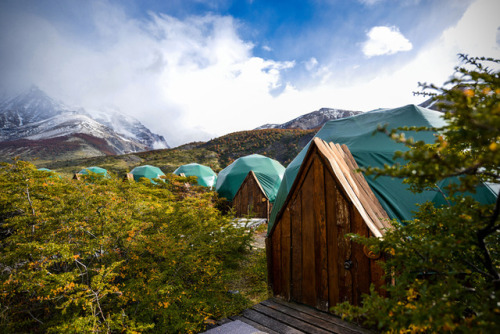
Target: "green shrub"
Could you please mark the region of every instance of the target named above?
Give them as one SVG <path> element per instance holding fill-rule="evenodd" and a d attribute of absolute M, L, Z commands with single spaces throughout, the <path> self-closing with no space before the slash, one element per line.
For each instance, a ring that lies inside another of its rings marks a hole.
<path fill-rule="evenodd" d="M 429 145 L 411 140 L 393 131 L 387 134 L 410 147 L 409 151 L 397 154 L 408 162 L 404 165 L 389 166 L 382 170 L 368 169 L 368 173 L 403 177 L 413 190 L 417 192 L 431 188 L 438 190 L 437 182 L 450 176 L 458 177 L 458 184 L 446 186 L 445 205 L 439 206 L 427 203 L 420 207 L 414 220 L 403 226 L 396 223 L 393 230 L 387 232 L 382 239 L 367 239 L 354 236 L 355 240 L 372 247 L 374 252 L 383 251 L 390 254 L 383 265 L 387 278 L 395 283 L 387 286 L 388 298 L 382 297 L 373 291 L 365 297 L 361 307 L 355 307 L 344 303 L 334 308 L 336 312 L 350 319 L 356 318 L 377 329 L 393 333 L 435 333 L 449 331 L 460 333 L 497 333 L 500 320 L 500 198 L 498 192 L 495 204 L 485 204 L 472 199 L 467 193 L 474 193 L 477 185 L 486 182 L 500 185 L 500 75 L 497 68 L 500 60 L 461 56 L 466 65 L 459 67 L 447 88 L 438 88 L 432 85 L 423 87 L 437 92 L 435 98 L 449 123 L 439 130 L 434 144 Z"/>
<path fill-rule="evenodd" d="M 156 184 L 124 182 L 115 178 L 77 181 L 54 177 L 47 173 L 37 171 L 32 164 L 16 160 L 13 164 L 4 164 L 0 171 L 0 331 L 14 333 L 59 332 L 196 332 L 202 330 L 206 319 L 223 317 L 238 312 L 250 302 L 244 295 L 228 293 L 231 284 L 240 274 L 238 268 L 249 256 L 251 235 L 248 230 L 235 228 L 229 217 L 221 214 L 214 206 L 214 194 L 199 187 L 186 187 L 183 180 L 170 175 L 168 182 Z M 233 274 L 227 274 L 229 267 Z"/>

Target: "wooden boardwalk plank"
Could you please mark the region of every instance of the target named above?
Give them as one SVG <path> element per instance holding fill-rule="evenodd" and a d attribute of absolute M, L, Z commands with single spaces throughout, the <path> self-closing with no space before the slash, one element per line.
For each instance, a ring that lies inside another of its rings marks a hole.
<path fill-rule="evenodd" d="M 243 322 L 265 333 L 272 334 L 280 334 L 280 333 L 273 330 L 245 317 L 241 316 L 237 316 L 233 317 L 230 317 L 231 320 L 238 320 Z"/>
<path fill-rule="evenodd" d="M 335 322 L 329 321 L 319 317 L 298 310 L 290 307 L 288 303 L 286 304 L 280 304 L 273 300 L 268 300 L 261 303 L 262 304 L 269 307 L 281 312 L 289 315 L 306 322 L 310 324 L 323 329 L 331 333 L 359 334 L 359 331 L 353 331 L 350 329 Z"/>
<path fill-rule="evenodd" d="M 247 324 L 253 327 L 260 332 L 272 334 L 299 334 L 303 333 L 308 334 L 373 334 L 373 332 L 344 321 L 335 315 L 318 310 L 309 306 L 286 301 L 276 298 L 272 298 L 254 306 L 250 309 L 245 310 L 242 314 L 219 321 L 219 325 L 232 321 L 238 320 Z"/>
<path fill-rule="evenodd" d="M 296 318 L 269 307 L 262 304 L 258 304 L 253 307 L 253 309 L 274 319 L 282 323 L 286 323 L 286 324 L 306 333 L 317 334 L 331 334 L 332 332 L 323 329 L 315 326 Z"/>
<path fill-rule="evenodd" d="M 279 333 L 286 334 L 300 334 L 305 333 L 285 324 L 270 317 L 263 314 L 252 309 L 248 309 L 243 312 L 243 317 L 244 317 L 262 325 L 263 326 L 271 329 Z"/>
<path fill-rule="evenodd" d="M 317 317 L 308 314 L 288 307 L 288 306 L 280 304 L 270 300 L 266 300 L 268 301 L 261 302 L 261 304 L 280 312 L 284 313 L 295 318 L 308 323 L 314 326 L 325 330 L 331 333 L 335 333 L 335 327 L 336 325 Z"/>
<path fill-rule="evenodd" d="M 370 331 L 352 324 L 342 320 L 337 316 L 320 311 L 308 306 L 295 303 L 291 302 L 286 302 L 281 300 L 277 298 L 273 298 L 269 300 L 271 301 L 296 310 L 316 317 L 323 320 L 344 328 L 339 331 L 339 333 L 360 334 L 368 334 L 373 333 Z"/>

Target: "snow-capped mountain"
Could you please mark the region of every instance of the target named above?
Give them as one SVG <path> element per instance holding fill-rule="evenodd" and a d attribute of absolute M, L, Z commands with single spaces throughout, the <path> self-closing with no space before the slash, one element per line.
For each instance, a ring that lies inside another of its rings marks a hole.
<path fill-rule="evenodd" d="M 86 109 L 90 117 L 102 124 L 112 128 L 116 132 L 128 138 L 134 139 L 146 145 L 150 149 L 155 149 L 170 148 L 163 136 L 158 135 L 153 133 L 138 120 L 130 116 L 126 115 L 115 109 L 107 107 L 109 108 L 98 109 Z"/>
<path fill-rule="evenodd" d="M 89 138 L 93 137 L 104 140 L 107 153 L 119 154 L 142 151 L 150 149 L 169 148 L 168 144 L 162 136 L 153 133 L 137 120 L 132 117 L 111 109 L 101 110 L 88 110 L 78 107 L 72 107 L 51 98 L 37 87 L 33 86 L 27 91 L 11 98 L 4 99 L 0 104 L 0 142 L 9 142 L 23 140 L 37 141 L 61 137 L 66 137 L 81 134 Z"/>
<path fill-rule="evenodd" d="M 329 120 L 343 118 L 352 116 L 361 113 L 361 111 L 353 111 L 329 108 L 323 108 L 298 117 L 287 122 L 282 124 L 266 124 L 256 128 L 256 130 L 265 129 L 271 129 L 275 128 L 280 129 L 313 129 L 321 126 Z"/>
<path fill-rule="evenodd" d="M 2 102 L 0 102 L 0 129 L 10 129 L 48 119 L 62 113 L 75 112 L 74 110 L 70 110 L 67 106 L 50 98 L 42 91 L 33 85 L 28 91 L 11 98 L 4 98 Z"/>

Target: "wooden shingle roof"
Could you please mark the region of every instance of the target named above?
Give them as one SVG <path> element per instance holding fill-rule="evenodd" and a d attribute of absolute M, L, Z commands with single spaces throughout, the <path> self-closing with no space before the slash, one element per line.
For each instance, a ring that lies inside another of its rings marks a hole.
<path fill-rule="evenodd" d="M 308 161 L 310 155 L 316 152 L 321 156 L 333 173 L 341 186 L 343 191 L 359 212 L 365 223 L 374 236 L 381 237 L 384 235 L 384 231 L 391 228 L 390 219 L 371 189 L 362 173 L 357 171 L 359 168 L 354 158 L 346 145 L 341 145 L 332 143 L 328 143 L 315 136 L 303 161 Z M 295 180 L 296 181 L 292 187 L 283 206 L 284 209 L 292 196 L 298 180 L 303 168 L 301 167 Z M 281 216 L 282 212 L 277 215 Z"/>

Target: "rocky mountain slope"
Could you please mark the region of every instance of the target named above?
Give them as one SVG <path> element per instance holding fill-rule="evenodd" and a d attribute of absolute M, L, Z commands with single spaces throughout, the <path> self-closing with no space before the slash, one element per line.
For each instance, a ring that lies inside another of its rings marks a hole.
<path fill-rule="evenodd" d="M 163 149 L 120 155 L 68 160 L 69 161 L 34 162 L 40 167 L 46 167 L 69 175 L 85 167 L 96 165 L 103 167 L 116 174 L 121 175 L 137 166 L 147 164 L 158 166 L 166 173 L 174 171 L 179 165 L 195 162 L 207 165 L 216 171 L 220 171 L 237 158 L 255 153 L 264 155 L 277 160 L 285 166 L 294 158 L 311 139 L 322 124 L 331 119 L 351 116 L 360 112 L 324 108 L 317 111 L 297 118 L 282 125 L 277 125 L 273 128 L 260 129 L 236 132 L 219 137 L 206 142 L 194 142 L 170 149 Z M 299 127 L 311 127 L 313 128 L 304 130 Z M 290 129 L 284 127 L 298 127 Z"/>
<path fill-rule="evenodd" d="M 314 135 L 319 127 L 329 120 L 352 116 L 360 112 L 328 108 L 324 108 L 297 118 L 283 124 L 267 125 L 254 130 L 231 133 L 207 142 L 190 143 L 170 150 L 163 137 L 153 134 L 138 121 L 113 109 L 87 110 L 80 108 L 73 108 L 52 99 L 36 87 L 32 87 L 27 93 L 0 102 L 0 160 L 9 160 L 8 157 L 19 156 L 23 159 L 37 157 L 36 164 L 40 167 L 46 167 L 66 173 L 70 173 L 89 165 L 99 165 L 116 173 L 123 173 L 140 164 L 152 164 L 160 167 L 166 172 L 171 172 L 182 164 L 196 162 L 208 164 L 215 170 L 220 170 L 239 157 L 255 153 L 261 154 L 276 159 L 286 166 L 300 151 Z"/>
<path fill-rule="evenodd" d="M 137 120 L 116 110 L 86 110 L 82 108 L 68 106 L 51 98 L 38 88 L 33 86 L 28 91 L 10 98 L 4 98 L 0 103 L 0 155 L 3 159 L 17 155 L 23 157 L 47 159 L 65 159 L 72 156 L 71 151 L 74 157 L 129 153 L 161 148 L 169 148 L 168 144 L 163 137 L 153 133 Z"/>
<path fill-rule="evenodd" d="M 323 108 L 298 117 L 287 122 L 282 124 L 266 124 L 256 128 L 256 130 L 263 129 L 304 129 L 302 130 L 319 128 L 325 123 L 330 120 L 348 117 L 361 113 L 361 111 L 352 111 L 339 109 L 327 108 Z"/>

